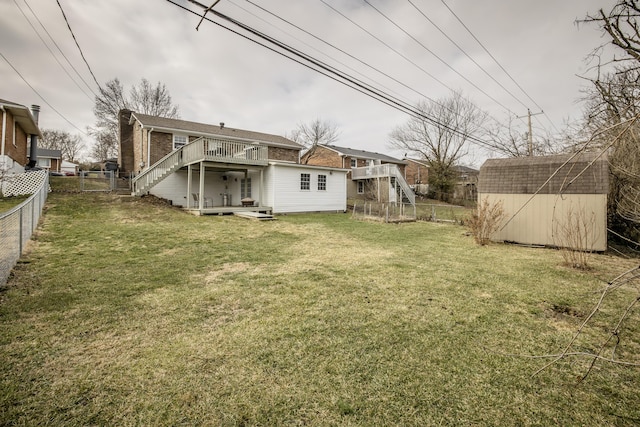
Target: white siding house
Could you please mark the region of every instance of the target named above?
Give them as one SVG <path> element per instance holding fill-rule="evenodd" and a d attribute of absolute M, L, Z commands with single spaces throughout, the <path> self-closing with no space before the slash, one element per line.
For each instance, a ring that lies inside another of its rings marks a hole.
<path fill-rule="evenodd" d="M 327 212 L 346 211 L 346 200 L 347 170 L 279 162 L 270 162 L 268 166 L 262 170 L 250 170 L 246 175 L 249 181 L 245 182 L 245 172 L 226 171 L 222 173 L 205 173 L 204 198 L 206 207 L 218 206 L 239 207 L 244 196 L 255 200 L 256 206 L 266 206 L 274 213 L 317 212 Z M 187 201 L 186 193 L 188 174 L 186 170 L 178 170 L 153 187 L 149 192 L 154 195 L 169 200 L 176 206 L 194 207 L 195 203 L 193 196 Z M 192 174 L 192 189 L 198 189 L 199 175 L 196 169 Z M 303 174 L 308 181 L 308 188 L 302 188 Z"/>
<path fill-rule="evenodd" d="M 346 211 L 347 170 L 343 169 L 285 163 L 271 162 L 265 173 L 265 205 L 272 206 L 274 213 L 292 213 L 297 212 Z"/>

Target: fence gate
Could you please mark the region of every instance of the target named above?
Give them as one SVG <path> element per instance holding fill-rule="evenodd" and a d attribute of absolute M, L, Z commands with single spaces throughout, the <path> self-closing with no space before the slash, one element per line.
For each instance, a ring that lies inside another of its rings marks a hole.
<path fill-rule="evenodd" d="M 114 171 L 88 171 L 80 173 L 80 187 L 81 191 L 99 191 L 108 192 L 116 189 L 116 176 Z"/>

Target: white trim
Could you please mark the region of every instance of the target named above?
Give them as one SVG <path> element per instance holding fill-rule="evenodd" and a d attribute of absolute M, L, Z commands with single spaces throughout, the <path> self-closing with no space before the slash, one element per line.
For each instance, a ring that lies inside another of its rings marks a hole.
<path fill-rule="evenodd" d="M 0 156 L 4 158 L 5 152 L 5 146 L 6 130 L 6 126 L 7 112 L 4 107 L 4 105 L 0 105 L 0 107 L 2 110 L 3 117 L 2 122 L 2 136 L 0 151 Z"/>
<path fill-rule="evenodd" d="M 184 133 L 173 133 L 172 136 L 172 150 L 175 150 L 189 143 L 189 135 Z M 185 143 L 179 142 L 181 145 L 177 147 L 176 144 L 176 137 L 183 137 L 185 138 Z"/>

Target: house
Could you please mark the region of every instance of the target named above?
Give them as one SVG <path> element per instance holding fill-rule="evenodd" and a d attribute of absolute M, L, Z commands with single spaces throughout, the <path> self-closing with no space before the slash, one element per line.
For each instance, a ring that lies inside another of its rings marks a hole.
<path fill-rule="evenodd" d="M 478 187 L 478 201 L 488 200 L 489 204 L 502 203 L 506 217 L 498 232 L 491 237 L 496 241 L 508 241 L 526 244 L 543 245 L 593 251 L 604 251 L 607 247 L 607 195 L 609 188 L 609 173 L 607 159 L 594 153 L 583 153 L 577 155 L 571 154 L 537 157 L 528 157 L 501 159 L 489 159 L 481 166 Z"/>
<path fill-rule="evenodd" d="M 409 185 L 413 188 L 415 193 L 427 195 L 429 188 L 429 170 L 430 166 L 426 160 L 422 160 L 405 157 L 403 159 L 406 165 L 404 175 L 405 179 Z"/>
<path fill-rule="evenodd" d="M 45 149 L 37 148 L 37 166 L 50 172 L 61 172 L 62 159 L 62 155 L 61 150 Z"/>
<path fill-rule="evenodd" d="M 39 106 L 35 105 L 32 106 L 32 111 L 27 107 L 14 102 L 0 99 L 0 110 L 2 111 L 1 128 L 0 163 L 2 170 L 14 173 L 21 173 L 25 171 L 25 167 L 29 165 L 31 158 L 35 166 L 36 152 L 30 153 L 29 146 L 31 140 L 35 142 L 37 137 L 43 137 L 38 127 L 38 120 Z M 33 148 L 37 148 L 37 143 L 34 143 Z"/>
<path fill-rule="evenodd" d="M 376 200 L 381 203 L 407 203 L 412 205 L 415 212 L 415 194 L 404 179 L 406 163 L 402 160 L 384 154 L 326 144 L 316 146 L 313 150 L 308 151 L 301 157 L 301 162 L 306 164 L 339 168 L 349 170 L 347 192 L 347 197 L 351 199 Z"/>
<path fill-rule="evenodd" d="M 279 213 L 321 211 L 346 211 L 346 171 L 338 168 L 308 166 L 299 164 L 301 145 L 281 136 L 226 127 L 223 123 L 215 125 L 145 115 L 124 109 L 120 114 L 120 151 L 119 158 L 120 176 L 132 176 L 133 195 L 153 194 L 199 214 L 228 213 L 246 211 Z"/>
<path fill-rule="evenodd" d="M 60 171 L 61 172 L 67 174 L 69 174 L 78 175 L 79 165 L 65 160 L 62 160 Z"/>
<path fill-rule="evenodd" d="M 458 165 L 453 167 L 457 174 L 457 178 L 453 193 L 453 200 L 476 200 L 477 196 L 477 187 L 479 176 L 479 170 L 462 165 Z"/>

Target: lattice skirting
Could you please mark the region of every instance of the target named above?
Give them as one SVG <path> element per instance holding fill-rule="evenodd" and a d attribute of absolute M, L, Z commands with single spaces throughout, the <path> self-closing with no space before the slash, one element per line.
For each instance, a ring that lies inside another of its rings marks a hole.
<path fill-rule="evenodd" d="M 4 176 L 4 180 L 2 183 L 2 192 L 5 197 L 34 194 L 42 185 L 47 176 L 48 171 L 44 170 L 34 171 L 19 174 Z"/>

